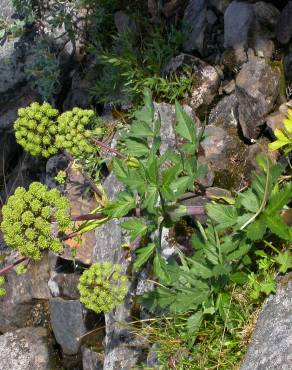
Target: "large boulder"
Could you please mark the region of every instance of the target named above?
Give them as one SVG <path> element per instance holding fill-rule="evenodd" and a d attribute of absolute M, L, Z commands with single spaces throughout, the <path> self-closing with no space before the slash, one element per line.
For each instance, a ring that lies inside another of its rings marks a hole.
<path fill-rule="evenodd" d="M 244 64 L 236 79 L 236 95 L 239 105 L 239 120 L 242 130 L 244 136 L 249 139 L 256 139 L 260 133 L 260 128 L 264 123 L 267 116 L 273 109 L 279 93 L 280 70 L 276 67 L 272 68 L 264 59 L 254 58 L 245 64 Z"/>
<path fill-rule="evenodd" d="M 292 367 L 292 276 L 291 273 L 282 278 L 278 286 L 278 290 L 276 295 L 272 295 L 266 299 L 263 310 L 259 317 L 253 337 L 241 366 L 241 370 L 290 370 Z"/>
<path fill-rule="evenodd" d="M 39 327 L 34 328 L 32 327 L 27 327 L 0 336 L 0 366 L 1 370 L 27 370 L 31 369 L 38 370 L 49 370 L 59 368 L 59 367 L 55 361 L 56 360 L 52 355 L 52 346 L 48 337 L 46 329 Z"/>
<path fill-rule="evenodd" d="M 291 38 L 292 34 L 292 24 L 291 20 L 292 16 L 292 1 L 288 1 L 287 5 L 286 5 L 282 11 L 278 21 L 277 32 L 277 40 L 282 44 L 288 44 Z"/>

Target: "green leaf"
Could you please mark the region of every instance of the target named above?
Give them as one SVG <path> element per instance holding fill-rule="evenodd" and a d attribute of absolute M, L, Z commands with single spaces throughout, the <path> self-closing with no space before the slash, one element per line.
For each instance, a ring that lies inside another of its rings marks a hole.
<path fill-rule="evenodd" d="M 203 314 L 202 311 L 197 311 L 197 312 L 189 317 L 187 321 L 187 326 L 188 332 L 192 334 L 192 335 L 196 335 L 200 328 L 202 323 L 203 318 Z"/>
<path fill-rule="evenodd" d="M 190 270 L 191 271 L 197 276 L 201 277 L 205 279 L 211 278 L 213 275 L 213 271 L 202 264 L 198 262 L 193 259 L 189 259 L 190 263 L 191 261 L 192 266 Z"/>
<path fill-rule="evenodd" d="M 185 193 L 188 188 L 190 180 L 190 177 L 188 176 L 183 176 L 174 181 L 170 184 L 170 187 L 176 197 L 177 198 L 184 193 Z"/>
<path fill-rule="evenodd" d="M 155 256 L 153 263 L 154 271 L 156 275 L 161 283 L 166 285 L 170 284 L 172 280 L 171 277 L 171 276 L 168 271 L 168 266 L 164 258 L 162 257 L 157 253 Z"/>
<path fill-rule="evenodd" d="M 156 185 L 150 185 L 146 187 L 145 198 L 143 202 L 142 207 L 147 209 L 150 213 L 155 213 L 155 206 L 156 206 L 159 194 L 158 189 Z"/>
<path fill-rule="evenodd" d="M 265 211 L 266 214 L 272 215 L 283 208 L 286 205 L 291 201 L 292 197 L 292 183 L 285 184 L 281 191 L 272 195 L 269 200 L 268 206 Z"/>
<path fill-rule="evenodd" d="M 129 155 L 131 156 L 140 157 L 144 156 L 148 154 L 150 150 L 145 140 L 136 138 L 126 138 L 124 141 L 127 146 L 127 150 Z"/>
<path fill-rule="evenodd" d="M 280 266 L 279 271 L 281 273 L 286 273 L 288 269 L 292 268 L 292 257 L 291 252 L 287 250 L 283 253 L 279 253 L 274 259 Z"/>
<path fill-rule="evenodd" d="M 115 157 L 114 159 L 113 157 L 113 170 L 115 175 L 118 179 L 122 181 L 122 180 L 127 178 L 128 176 L 128 169 L 124 162 L 122 160 Z"/>
<path fill-rule="evenodd" d="M 254 241 L 261 240 L 262 240 L 263 237 L 266 231 L 266 224 L 262 217 L 252 222 L 246 229 L 246 234 L 248 238 Z"/>
<path fill-rule="evenodd" d="M 128 193 L 124 192 L 123 192 L 118 195 L 116 200 L 106 207 L 103 212 L 107 215 L 111 217 L 115 217 L 119 218 L 124 216 L 128 214 L 130 210 L 132 210 L 136 205 L 135 199 Z"/>
<path fill-rule="evenodd" d="M 248 280 L 248 275 L 246 273 L 242 272 L 236 272 L 230 275 L 230 279 L 233 283 L 241 285 L 245 284 Z"/>
<path fill-rule="evenodd" d="M 154 132 L 153 131 L 147 123 L 142 121 L 137 121 L 139 122 L 134 122 L 131 127 L 130 136 L 141 137 L 152 137 L 154 136 Z"/>
<path fill-rule="evenodd" d="M 131 218 L 130 220 L 123 222 L 120 225 L 120 227 L 129 231 L 131 238 L 131 242 L 139 236 L 144 236 L 147 232 L 147 225 L 146 225 L 144 220 L 137 218 Z"/>
<path fill-rule="evenodd" d="M 219 293 L 216 303 L 216 307 L 218 310 L 221 317 L 225 323 L 228 318 L 229 314 L 231 297 L 230 296 L 228 293 L 222 292 L 224 293 Z"/>
<path fill-rule="evenodd" d="M 207 204 L 206 207 L 207 213 L 209 217 L 217 223 L 219 224 L 219 229 L 224 229 L 232 226 L 236 224 L 237 220 L 237 212 L 235 207 L 231 205 L 213 204 Z"/>
<path fill-rule="evenodd" d="M 137 249 L 136 253 L 136 257 L 135 261 L 133 265 L 135 270 L 137 270 L 141 268 L 149 259 L 152 255 L 154 250 L 155 250 L 155 244 L 153 243 L 151 243 L 144 247 Z"/>
<path fill-rule="evenodd" d="M 176 129 L 177 134 L 181 136 L 183 138 L 194 144 L 196 144 L 196 127 L 191 117 L 189 117 L 180 104 L 176 101 L 175 103 L 176 119 L 177 122 Z"/>
<path fill-rule="evenodd" d="M 249 189 L 243 193 L 240 193 L 238 196 L 238 200 L 243 207 L 247 210 L 251 212 L 256 213 L 258 209 L 260 206 L 257 196 L 253 193 L 252 189 Z"/>
<path fill-rule="evenodd" d="M 269 229 L 275 234 L 284 240 L 291 241 L 292 239 L 291 234 L 291 230 L 292 228 L 289 228 L 284 222 L 280 215 L 271 215 L 264 213 L 263 216 L 266 223 Z"/>
<path fill-rule="evenodd" d="M 251 247 L 251 245 L 244 242 L 242 242 L 238 249 L 231 253 L 227 256 L 227 261 L 231 262 L 231 261 L 240 259 L 241 258 L 248 253 Z"/>

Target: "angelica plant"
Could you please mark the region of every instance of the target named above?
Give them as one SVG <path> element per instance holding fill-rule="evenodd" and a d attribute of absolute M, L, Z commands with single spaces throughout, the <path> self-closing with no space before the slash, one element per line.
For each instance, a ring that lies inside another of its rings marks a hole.
<path fill-rule="evenodd" d="M 27 190 L 19 186 L 13 195 L 9 197 L 7 204 L 2 207 L 3 220 L 1 224 L 1 230 L 3 233 L 5 242 L 12 248 L 18 250 L 21 255 L 28 257 L 34 260 L 40 260 L 42 251 L 46 249 L 52 250 L 53 252 L 58 253 L 62 250 L 62 243 L 52 232 L 52 221 L 57 223 L 59 231 L 64 231 L 71 225 L 70 212 L 70 203 L 68 199 L 60 194 L 57 189 L 48 190 L 46 186 L 37 182 L 33 182 Z"/>
<path fill-rule="evenodd" d="M 59 149 L 64 149 L 74 156 L 77 156 L 85 153 L 89 154 L 96 153 L 97 150 L 95 146 L 88 140 L 92 135 L 91 131 L 87 129 L 91 125 L 94 118 L 95 114 L 93 110 L 87 110 L 75 107 L 72 111 L 68 111 L 61 114 L 58 118 L 58 132 L 56 136 L 56 144 Z"/>
<path fill-rule="evenodd" d="M 117 264 L 113 264 L 109 262 L 94 263 L 89 269 L 85 271 L 80 278 L 78 288 L 80 292 L 80 301 L 88 308 L 98 313 L 103 312 L 108 312 L 123 302 L 123 300 L 128 291 L 128 281 L 126 276 L 121 274 L 121 265 Z"/>
<path fill-rule="evenodd" d="M 42 156 L 47 158 L 57 153 L 58 149 L 55 145 L 55 135 L 57 131 L 56 117 L 58 116 L 58 110 L 53 108 L 49 103 L 44 103 L 41 105 L 36 102 L 25 108 L 20 108 L 18 111 L 18 117 L 14 124 L 16 141 L 20 145 L 33 156 Z"/>

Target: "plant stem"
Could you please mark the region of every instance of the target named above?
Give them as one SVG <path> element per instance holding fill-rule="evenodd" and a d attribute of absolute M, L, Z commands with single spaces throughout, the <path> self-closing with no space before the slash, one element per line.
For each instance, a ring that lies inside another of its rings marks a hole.
<path fill-rule="evenodd" d="M 205 215 L 205 210 L 203 206 L 186 206 L 187 214 L 187 215 L 191 216 L 192 215 Z"/>
<path fill-rule="evenodd" d="M 72 215 L 71 218 L 72 221 L 83 221 L 96 220 L 100 220 L 106 218 L 106 216 L 101 213 L 95 213 L 97 214 L 92 214 L 76 215 Z"/>
<path fill-rule="evenodd" d="M 97 146 L 98 146 L 106 151 L 111 153 L 114 154 L 122 159 L 127 159 L 127 156 L 123 154 L 119 151 L 113 148 L 112 148 L 108 145 L 101 141 L 93 137 L 89 139 Z"/>
<path fill-rule="evenodd" d="M 0 275 L 2 275 L 8 272 L 14 268 L 14 267 L 23 262 L 30 259 L 28 258 L 30 257 L 22 257 L 13 263 L 7 266 L 0 270 Z"/>

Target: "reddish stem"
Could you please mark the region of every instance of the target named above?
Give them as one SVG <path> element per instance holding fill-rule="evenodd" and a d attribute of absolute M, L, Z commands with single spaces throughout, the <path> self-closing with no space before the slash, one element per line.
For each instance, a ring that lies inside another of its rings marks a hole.
<path fill-rule="evenodd" d="M 92 214 L 76 215 L 72 215 L 71 218 L 72 221 L 83 221 L 96 220 L 100 220 L 105 218 L 106 216 L 101 213 L 96 213 L 98 214 Z"/>
<path fill-rule="evenodd" d="M 110 152 L 114 154 L 122 159 L 126 159 L 127 157 L 119 151 L 113 148 L 112 148 L 108 145 L 101 141 L 96 139 L 97 138 L 90 138 L 91 141 L 96 145 L 100 147 L 105 150 L 105 151 Z"/>
<path fill-rule="evenodd" d="M 22 257 L 13 263 L 7 266 L 0 270 L 0 275 L 2 275 L 8 272 L 14 268 L 14 267 L 23 262 L 30 259 L 28 258 L 30 257 Z"/>
<path fill-rule="evenodd" d="M 206 214 L 205 210 L 203 206 L 186 206 L 187 211 L 187 215 L 204 215 Z"/>

